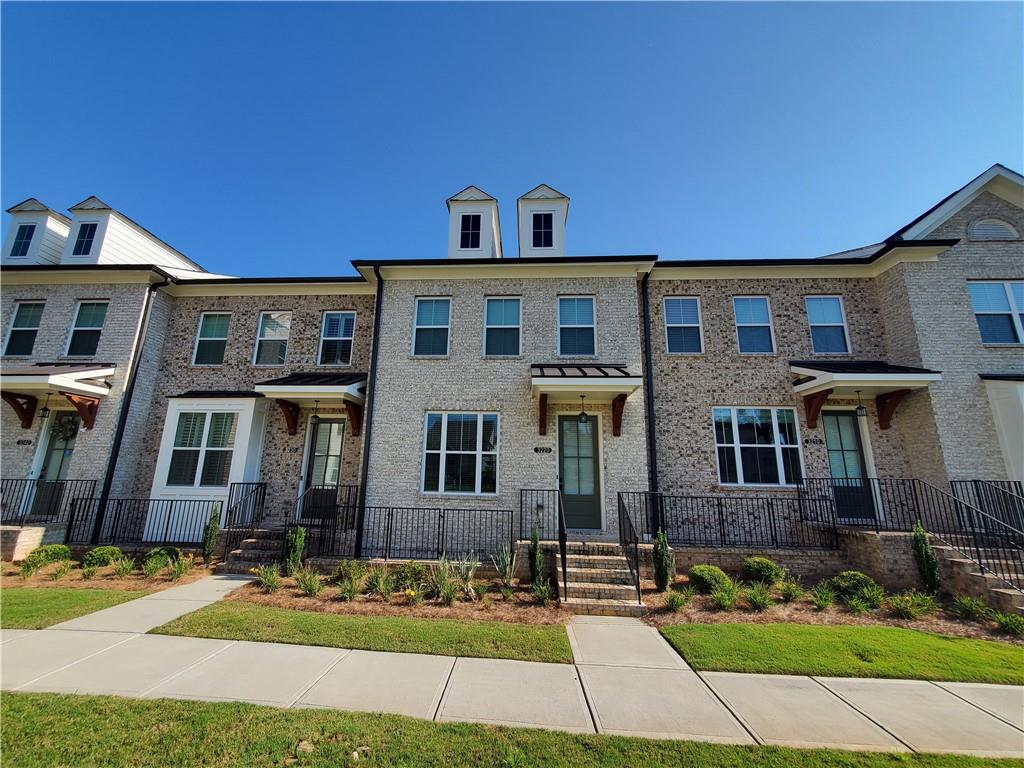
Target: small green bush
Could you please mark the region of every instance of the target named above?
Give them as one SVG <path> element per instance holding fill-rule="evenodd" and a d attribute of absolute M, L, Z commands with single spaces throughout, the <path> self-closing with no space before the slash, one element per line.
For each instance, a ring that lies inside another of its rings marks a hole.
<path fill-rule="evenodd" d="M 517 557 L 517 552 L 506 544 L 502 544 L 499 549 L 496 557 L 492 554 L 491 559 L 497 572 L 501 588 L 503 592 L 507 589 L 511 590 L 514 586 Z"/>
<path fill-rule="evenodd" d="M 83 565 L 82 570 L 82 580 L 92 580 L 96 575 L 99 567 L 92 565 Z"/>
<path fill-rule="evenodd" d="M 40 566 L 35 562 L 29 559 L 25 559 L 20 565 L 19 570 L 19 574 L 22 579 L 26 580 L 30 578 L 39 570 Z"/>
<path fill-rule="evenodd" d="M 531 530 L 531 535 L 529 547 L 529 563 L 531 582 L 535 583 L 543 579 L 544 567 L 544 555 L 539 540 L 539 529 L 535 523 Z"/>
<path fill-rule="evenodd" d="M 532 585 L 532 594 L 540 606 L 547 606 L 553 598 L 553 592 L 550 584 L 546 580 L 540 579 Z"/>
<path fill-rule="evenodd" d="M 951 609 L 956 616 L 964 620 L 973 621 L 977 621 L 987 619 L 993 613 L 985 601 L 968 595 L 961 595 L 954 598 Z"/>
<path fill-rule="evenodd" d="M 194 565 L 194 558 L 191 554 L 170 561 L 166 566 L 168 577 L 170 581 L 178 581 L 189 572 Z"/>
<path fill-rule="evenodd" d="M 801 584 L 796 579 L 785 579 L 780 586 L 780 596 L 783 602 L 790 603 L 798 600 L 803 596 L 805 591 Z"/>
<path fill-rule="evenodd" d="M 746 589 L 744 596 L 749 606 L 755 611 L 762 612 L 768 609 L 774 602 L 769 586 L 762 582 L 756 582 Z"/>
<path fill-rule="evenodd" d="M 1017 636 L 1024 634 L 1024 616 L 1019 614 L 1007 613 L 995 613 L 992 618 L 1001 632 L 1008 635 Z"/>
<path fill-rule="evenodd" d="M 730 579 L 727 584 L 723 584 L 716 587 L 711 593 L 711 599 L 713 606 L 719 610 L 733 610 L 740 595 L 739 587 L 733 582 Z"/>
<path fill-rule="evenodd" d="M 921 615 L 932 615 L 938 612 L 940 607 L 938 602 L 932 594 L 917 592 L 915 591 L 910 593 L 917 609 Z"/>
<path fill-rule="evenodd" d="M 213 510 L 209 519 L 204 527 L 203 535 L 202 552 L 204 563 L 209 564 L 212 560 L 216 547 L 220 527 L 221 509 L 220 502 L 215 502 Z"/>
<path fill-rule="evenodd" d="M 54 562 L 65 561 L 69 561 L 71 557 L 70 547 L 62 544 L 51 544 L 38 547 L 28 554 L 24 562 L 29 564 L 31 571 L 29 575 L 33 574 L 44 566 Z"/>
<path fill-rule="evenodd" d="M 487 582 L 483 581 L 471 581 L 470 591 L 474 600 L 481 600 L 486 595 L 489 590 L 489 586 Z"/>
<path fill-rule="evenodd" d="M 890 611 L 899 618 L 910 620 L 917 619 L 924 615 L 935 613 L 938 609 L 938 605 L 934 598 L 930 595 L 914 591 L 910 591 L 902 594 L 890 596 L 886 604 Z"/>
<path fill-rule="evenodd" d="M 698 593 L 705 594 L 710 594 L 717 588 L 727 587 L 732 584 L 732 580 L 719 567 L 712 565 L 695 565 L 689 569 L 688 575 L 691 584 Z"/>
<path fill-rule="evenodd" d="M 366 582 L 367 591 L 369 595 L 379 597 L 386 602 L 390 601 L 391 595 L 395 588 L 395 580 L 392 574 L 386 568 L 381 567 L 370 569 Z"/>
<path fill-rule="evenodd" d="M 883 605 L 886 598 L 886 591 L 882 586 L 875 584 L 876 585 L 863 587 L 852 599 L 856 598 L 864 602 L 870 609 L 877 610 Z"/>
<path fill-rule="evenodd" d="M 124 578 L 131 574 L 135 567 L 136 563 L 134 558 L 126 557 L 123 556 L 113 561 L 113 574 L 120 578 Z"/>
<path fill-rule="evenodd" d="M 351 602 L 355 600 L 359 593 L 359 586 L 354 579 L 349 578 L 340 582 L 339 586 L 338 599 L 344 602 Z"/>
<path fill-rule="evenodd" d="M 338 563 L 331 576 L 331 581 L 336 584 L 341 585 L 347 581 L 351 581 L 358 587 L 361 583 L 367 572 L 367 567 L 365 563 L 359 560 L 343 560 Z"/>
<path fill-rule="evenodd" d="M 91 566 L 96 567 L 103 567 L 109 565 L 119 558 L 123 557 L 123 552 L 119 547 L 109 545 L 94 548 L 85 553 L 82 559 L 82 563 L 83 567 Z"/>
<path fill-rule="evenodd" d="M 842 572 L 828 580 L 828 584 L 838 598 L 844 601 L 855 596 L 865 587 L 878 586 L 872 578 L 861 572 L 852 570 Z"/>
<path fill-rule="evenodd" d="M 858 595 L 850 598 L 846 604 L 847 609 L 852 613 L 858 615 L 870 612 L 871 608 L 867 601 Z"/>
<path fill-rule="evenodd" d="M 503 600 L 507 601 L 512 599 L 515 592 L 514 588 L 501 583 L 499 587 L 499 591 L 501 595 Z"/>
<path fill-rule="evenodd" d="M 811 594 L 812 603 L 816 610 L 823 610 L 833 605 L 836 599 L 836 591 L 832 588 L 827 580 L 821 582 L 814 587 Z"/>
<path fill-rule="evenodd" d="M 686 599 L 684 598 L 683 594 L 677 591 L 671 591 L 666 595 L 665 602 L 666 609 L 672 612 L 677 612 L 681 610 L 686 603 Z"/>
<path fill-rule="evenodd" d="M 155 556 L 149 556 L 142 562 L 142 571 L 146 578 L 154 578 L 168 565 L 168 561 L 166 557 L 159 554 Z"/>
<path fill-rule="evenodd" d="M 71 569 L 72 565 L 71 560 L 60 560 L 51 575 L 52 581 L 58 581 L 67 576 Z"/>
<path fill-rule="evenodd" d="M 146 559 L 157 557 L 161 557 L 167 562 L 179 559 L 182 555 L 182 552 L 180 548 L 171 546 L 165 546 L 152 549 L 146 554 Z"/>
<path fill-rule="evenodd" d="M 753 583 L 760 583 L 771 586 L 783 580 L 785 576 L 785 570 L 767 557 L 754 556 L 745 559 L 742 568 L 742 577 L 745 581 Z"/>
<path fill-rule="evenodd" d="M 462 592 L 462 590 L 458 583 L 453 579 L 449 579 L 435 584 L 434 588 L 436 595 L 445 606 L 449 606 L 453 604 Z"/>
<path fill-rule="evenodd" d="M 422 583 L 420 583 L 412 587 L 406 588 L 403 592 L 409 604 L 414 606 L 418 606 L 422 604 L 424 600 L 424 595 Z"/>
<path fill-rule="evenodd" d="M 400 590 L 414 589 L 426 582 L 429 574 L 427 566 L 423 563 L 412 561 L 399 564 L 392 571 L 395 586 Z"/>
<path fill-rule="evenodd" d="M 925 592 L 935 594 L 939 588 L 939 570 L 937 558 L 931 545 L 927 534 L 920 521 L 917 521 L 913 529 L 913 554 Z"/>
<path fill-rule="evenodd" d="M 281 587 L 281 579 L 278 566 L 276 565 L 262 565 L 252 569 L 252 573 L 254 573 L 261 588 L 268 594 L 273 594 Z"/>
<path fill-rule="evenodd" d="M 283 568 L 285 575 L 292 576 L 301 568 L 306 536 L 306 529 L 301 526 L 297 526 L 288 530 L 285 536 L 283 559 L 284 559 Z"/>
<path fill-rule="evenodd" d="M 323 588 L 323 583 L 319 574 L 314 570 L 309 568 L 299 567 L 293 573 L 293 577 L 299 590 L 306 596 L 315 597 L 319 595 Z"/>
<path fill-rule="evenodd" d="M 449 561 L 443 556 L 432 569 L 428 579 L 427 585 L 431 595 L 437 598 L 443 598 L 443 594 L 450 591 L 453 596 L 452 600 L 457 596 L 459 588 L 453 568 Z"/>
<path fill-rule="evenodd" d="M 654 539 L 653 552 L 654 578 L 656 587 L 659 592 L 665 592 L 674 575 L 674 557 L 664 530 L 660 530 Z"/>

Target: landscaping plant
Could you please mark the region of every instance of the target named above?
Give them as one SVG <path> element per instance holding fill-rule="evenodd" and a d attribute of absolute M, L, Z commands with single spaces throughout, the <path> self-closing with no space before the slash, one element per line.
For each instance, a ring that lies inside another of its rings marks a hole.
<path fill-rule="evenodd" d="M 441 557 L 431 572 L 428 584 L 431 593 L 435 598 L 443 599 L 444 594 L 451 592 L 452 596 L 452 601 L 444 603 L 450 605 L 458 591 L 458 586 L 455 581 L 453 571 L 448 560 L 444 557 Z"/>
<path fill-rule="evenodd" d="M 913 531 L 913 554 L 925 592 L 929 594 L 937 594 L 939 587 L 939 571 L 937 558 L 929 540 L 928 535 L 920 521 L 916 521 Z"/>
<path fill-rule="evenodd" d="M 744 559 L 742 567 L 742 577 L 745 581 L 753 583 L 761 583 L 769 586 L 773 586 L 785 578 L 785 570 L 767 557 L 754 556 Z"/>
<path fill-rule="evenodd" d="M 471 599 L 474 597 L 472 583 L 480 563 L 471 553 L 464 558 L 457 560 L 452 563 L 457 580 L 465 595 Z"/>
<path fill-rule="evenodd" d="M 82 580 L 92 580 L 96 575 L 98 571 L 98 567 L 94 565 L 83 565 L 82 570 Z"/>
<path fill-rule="evenodd" d="M 823 610 L 831 606 L 835 602 L 836 596 L 836 591 L 832 588 L 827 580 L 821 582 L 814 587 L 812 591 L 812 603 L 816 610 Z"/>
<path fill-rule="evenodd" d="M 344 602 L 353 602 L 359 594 L 359 586 L 354 579 L 349 578 L 341 582 L 339 586 L 338 599 Z"/>
<path fill-rule="evenodd" d="M 530 577 L 532 583 L 537 583 L 542 576 L 544 571 L 544 557 L 543 552 L 540 546 L 538 525 L 535 522 L 531 530 L 531 535 L 529 547 L 529 557 Z"/>
<path fill-rule="evenodd" d="M 769 586 L 765 583 L 761 582 L 756 582 L 749 587 L 745 592 L 744 597 L 751 608 L 755 611 L 762 612 L 768 609 L 774 602 Z"/>
<path fill-rule="evenodd" d="M 380 567 L 370 569 L 366 582 L 366 586 L 368 594 L 377 596 L 386 602 L 388 602 L 395 587 L 395 581 L 393 576 L 386 568 Z"/>
<path fill-rule="evenodd" d="M 992 617 L 1001 632 L 1008 635 L 1017 636 L 1024 634 L 1024 616 L 1012 613 L 1000 613 L 994 613 Z"/>
<path fill-rule="evenodd" d="M 314 569 L 303 567 L 299 567 L 292 574 L 299 589 L 303 594 L 312 597 L 319 595 L 323 588 L 323 583 L 318 573 Z"/>
<path fill-rule="evenodd" d="M 924 615 L 933 614 L 938 610 L 938 605 L 934 598 L 930 595 L 914 591 L 910 591 L 902 594 L 891 596 L 886 603 L 889 609 L 893 614 L 902 619 L 912 620 L 917 619 Z"/>
<path fill-rule="evenodd" d="M 881 585 L 876 584 L 864 587 L 853 597 L 861 600 L 871 609 L 877 610 L 884 604 L 886 597 L 885 589 Z"/>
<path fill-rule="evenodd" d="M 118 559 L 123 557 L 123 552 L 119 547 L 110 545 L 95 547 L 84 554 L 81 562 L 83 566 L 103 567 L 109 565 Z"/>
<path fill-rule="evenodd" d="M 367 570 L 367 566 L 361 560 L 342 560 L 336 567 L 331 577 L 331 581 L 338 585 L 342 585 L 347 582 L 351 582 L 358 588 L 366 574 Z"/>
<path fill-rule="evenodd" d="M 871 607 L 863 597 L 857 595 L 849 599 L 846 604 L 848 610 L 852 613 L 858 615 L 868 613 L 871 609 Z"/>
<path fill-rule="evenodd" d="M 19 574 L 22 579 L 26 580 L 30 578 L 38 571 L 40 566 L 34 561 L 27 559 L 20 564 L 19 570 Z"/>
<path fill-rule="evenodd" d="M 422 604 L 424 599 L 422 587 L 420 584 L 406 588 L 403 593 L 410 605 L 418 606 Z"/>
<path fill-rule="evenodd" d="M 514 585 L 516 561 L 516 552 L 506 544 L 502 544 L 498 551 L 497 556 L 491 555 L 492 562 L 498 574 L 499 581 L 502 588 L 512 589 Z"/>
<path fill-rule="evenodd" d="M 803 596 L 805 591 L 800 583 L 796 580 L 791 578 L 783 581 L 780 587 L 780 596 L 783 602 L 790 603 L 798 600 Z"/>
<path fill-rule="evenodd" d="M 961 595 L 954 598 L 951 609 L 954 614 L 962 619 L 972 621 L 977 621 L 989 618 L 992 613 L 990 608 L 985 601 L 968 595 Z"/>
<path fill-rule="evenodd" d="M 157 557 L 162 557 L 167 562 L 178 559 L 182 556 L 182 552 L 180 548 L 172 546 L 165 546 L 152 549 L 147 553 L 146 558 Z"/>
<path fill-rule="evenodd" d="M 664 530 L 659 530 L 653 545 L 654 580 L 658 591 L 665 592 L 674 575 L 674 557 Z"/>
<path fill-rule="evenodd" d="M 303 553 L 305 547 L 306 529 L 301 526 L 297 526 L 288 530 L 285 535 L 284 552 L 284 562 L 283 567 L 285 575 L 292 577 L 301 566 Z"/>
<path fill-rule="evenodd" d="M 503 600 L 510 600 L 514 594 L 514 589 L 510 586 L 502 585 L 498 588 Z"/>
<path fill-rule="evenodd" d="M 426 581 L 428 574 L 427 566 L 423 563 L 412 561 L 399 564 L 392 571 L 395 585 L 398 589 L 403 591 L 417 587 Z"/>
<path fill-rule="evenodd" d="M 71 557 L 71 553 L 68 546 L 61 544 L 51 544 L 38 547 L 31 552 L 25 559 L 22 565 L 22 575 L 26 578 L 32 575 L 44 566 L 54 562 L 65 561 L 70 561 Z M 28 576 L 24 576 L 26 563 L 28 566 Z"/>
<path fill-rule="evenodd" d="M 180 557 L 169 562 L 166 567 L 169 580 L 174 581 L 178 581 L 190 571 L 194 564 L 194 557 L 191 555 Z"/>
<path fill-rule="evenodd" d="M 532 590 L 533 596 L 541 606 L 547 606 L 553 598 L 553 592 L 551 586 L 546 580 L 541 579 L 533 583 Z"/>
<path fill-rule="evenodd" d="M 727 583 L 717 586 L 711 593 L 712 604 L 719 610 L 733 610 L 740 595 L 739 587 L 730 579 Z"/>
<path fill-rule="evenodd" d="M 58 563 L 54 571 L 52 572 L 51 577 L 53 581 L 59 581 L 70 572 L 72 565 L 71 560 L 60 560 Z"/>
<path fill-rule="evenodd" d="M 672 612 L 677 612 L 682 609 L 687 602 L 682 593 L 675 591 L 669 591 L 665 599 L 665 607 Z"/>
<path fill-rule="evenodd" d="M 251 571 L 257 578 L 258 583 L 265 593 L 272 594 L 276 592 L 281 586 L 281 579 L 278 566 L 276 565 L 263 565 L 253 568 Z"/>
<path fill-rule="evenodd" d="M 220 525 L 221 511 L 221 506 L 220 502 L 215 502 L 213 506 L 213 510 L 209 519 L 204 527 L 202 549 L 203 561 L 207 564 L 211 563 L 216 547 Z"/>
<path fill-rule="evenodd" d="M 875 581 L 864 573 L 852 570 L 842 572 L 828 580 L 828 585 L 839 599 L 845 601 L 859 593 L 864 587 L 877 586 Z"/>
<path fill-rule="evenodd" d="M 690 583 L 699 594 L 711 594 L 716 588 L 725 587 L 733 583 L 731 579 L 719 567 L 711 565 L 695 565 L 689 569 L 688 575 Z"/>
<path fill-rule="evenodd" d="M 142 564 L 142 571 L 146 578 L 154 578 L 167 566 L 168 562 L 166 556 L 158 554 L 152 555 L 146 557 Z"/>
<path fill-rule="evenodd" d="M 484 581 L 472 581 L 471 588 L 471 592 L 475 600 L 480 600 L 486 595 L 489 590 L 489 585 Z"/>
<path fill-rule="evenodd" d="M 135 559 L 129 557 L 123 556 L 113 561 L 113 571 L 116 576 L 120 578 L 124 578 L 131 574 L 135 567 Z"/>

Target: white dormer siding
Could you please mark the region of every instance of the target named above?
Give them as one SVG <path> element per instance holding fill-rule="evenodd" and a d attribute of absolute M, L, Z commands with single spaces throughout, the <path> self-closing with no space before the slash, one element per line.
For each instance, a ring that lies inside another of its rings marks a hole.
<path fill-rule="evenodd" d="M 0 257 L 0 263 L 6 266 L 24 265 L 59 264 L 71 224 L 67 218 L 49 208 L 34 198 L 30 198 L 22 203 L 9 209 L 11 220 Z M 28 230 L 22 227 L 31 227 L 31 237 L 28 241 L 27 248 L 19 247 L 15 252 L 15 244 L 19 237 L 19 232 L 27 234 Z"/>
<path fill-rule="evenodd" d="M 469 186 L 446 201 L 449 214 L 448 259 L 490 258 L 502 258 L 501 237 L 497 203 L 496 199 L 477 187 Z"/>
<path fill-rule="evenodd" d="M 565 235 L 569 198 L 546 184 L 541 184 L 518 199 L 519 250 L 521 258 L 566 256 Z"/>

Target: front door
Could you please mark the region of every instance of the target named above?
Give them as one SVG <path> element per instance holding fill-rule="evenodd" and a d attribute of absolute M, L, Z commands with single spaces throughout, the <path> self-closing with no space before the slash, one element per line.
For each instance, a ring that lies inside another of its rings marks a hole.
<path fill-rule="evenodd" d="M 55 412 L 46 437 L 47 441 L 40 470 L 39 479 L 32 503 L 31 517 L 40 520 L 55 519 L 59 514 L 65 487 L 69 466 L 80 424 L 79 416 L 75 413 Z"/>
<path fill-rule="evenodd" d="M 874 520 L 876 516 L 875 500 L 871 483 L 867 478 L 866 465 L 857 417 L 854 411 L 823 411 L 821 415 L 824 428 L 837 515 L 839 520 L 854 523 Z"/>
<path fill-rule="evenodd" d="M 343 420 L 315 419 L 310 425 L 310 441 L 307 465 L 303 490 L 302 513 L 303 518 L 323 519 L 336 517 L 337 513 L 343 442 L 345 424 Z"/>
<path fill-rule="evenodd" d="M 597 417 L 589 414 L 582 423 L 578 415 L 558 417 L 559 435 L 559 486 L 564 499 L 566 524 L 570 529 L 601 529 L 601 511 Z"/>

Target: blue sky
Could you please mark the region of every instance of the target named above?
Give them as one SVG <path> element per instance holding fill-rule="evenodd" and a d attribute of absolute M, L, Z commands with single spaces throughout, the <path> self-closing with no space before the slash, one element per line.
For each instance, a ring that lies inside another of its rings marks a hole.
<path fill-rule="evenodd" d="M 33 195 L 61 210 L 94 193 L 213 271 L 250 275 L 348 274 L 348 259 L 443 257 L 446 245 L 446 197 L 473 183 L 499 198 L 507 256 L 515 254 L 515 198 L 543 181 L 571 196 L 567 249 L 573 254 L 658 253 L 665 259 L 807 257 L 878 241 L 996 161 L 1021 170 L 1024 132 L 1022 4 L 381 4 L 75 4 L 7 2 L 2 4 L 2 207 Z"/>

